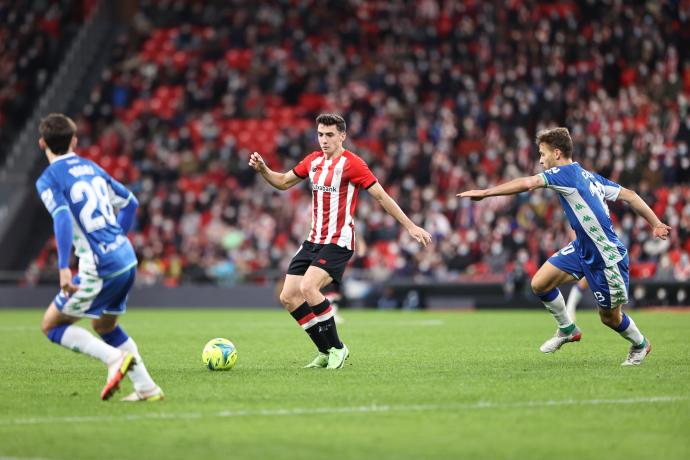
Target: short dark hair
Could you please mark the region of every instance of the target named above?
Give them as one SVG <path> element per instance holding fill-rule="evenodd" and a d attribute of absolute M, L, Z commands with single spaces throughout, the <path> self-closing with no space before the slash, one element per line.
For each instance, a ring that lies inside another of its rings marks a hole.
<path fill-rule="evenodd" d="M 44 118 L 39 125 L 39 131 L 40 135 L 53 153 L 57 155 L 62 155 L 68 152 L 72 139 L 76 133 L 77 128 L 75 122 L 70 118 L 62 114 L 53 113 Z"/>
<path fill-rule="evenodd" d="M 337 114 L 329 113 L 324 113 L 317 116 L 316 121 L 317 125 L 320 124 L 327 126 L 335 125 L 339 132 L 346 132 L 346 123 L 343 117 Z"/>
<path fill-rule="evenodd" d="M 556 128 L 546 129 L 537 133 L 536 140 L 537 145 L 544 143 L 548 145 L 552 149 L 559 149 L 566 158 L 571 158 L 573 151 L 573 141 L 567 128 L 563 127 L 558 127 Z"/>

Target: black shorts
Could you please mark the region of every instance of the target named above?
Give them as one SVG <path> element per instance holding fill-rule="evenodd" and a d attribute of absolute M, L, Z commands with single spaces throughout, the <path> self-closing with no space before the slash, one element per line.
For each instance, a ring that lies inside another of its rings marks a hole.
<path fill-rule="evenodd" d="M 324 270 L 330 275 L 334 283 L 340 284 L 344 272 L 349 260 L 353 256 L 353 251 L 339 246 L 335 244 L 318 244 L 307 241 L 304 241 L 300 249 L 291 261 L 286 274 L 303 276 L 311 265 L 315 266 Z"/>

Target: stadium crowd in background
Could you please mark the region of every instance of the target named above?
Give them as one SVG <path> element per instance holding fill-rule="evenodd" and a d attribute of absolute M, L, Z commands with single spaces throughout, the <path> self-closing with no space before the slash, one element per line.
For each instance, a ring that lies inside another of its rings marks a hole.
<path fill-rule="evenodd" d="M 633 186 L 674 233 L 668 241 L 653 240 L 646 222 L 618 203 L 611 210 L 618 234 L 630 251 L 632 277 L 690 280 L 690 61 L 690 6 L 685 2 L 574 2 L 546 5 L 531 1 L 493 2 L 453 2 L 398 0 L 367 2 L 231 2 L 225 7 L 217 3 L 143 0 L 133 29 L 119 39 L 110 64 L 80 115 L 76 115 L 81 154 L 94 159 L 133 190 L 142 205 L 132 238 L 140 260 L 139 282 L 145 284 L 199 282 L 233 283 L 242 280 L 259 280 L 283 272 L 309 228 L 309 195 L 298 189 L 280 195 L 255 178 L 246 164 L 251 151 L 259 151 L 272 169 L 289 169 L 317 147 L 313 118 L 322 111 L 341 112 L 348 122 L 348 147 L 366 159 L 375 174 L 408 215 L 433 233 L 434 248 L 422 252 L 391 218 L 363 196 L 356 228 L 368 247 L 353 263 L 372 280 L 411 277 L 453 281 L 462 277 L 498 278 L 527 276 L 572 237 L 554 194 L 544 190 L 523 197 L 496 199 L 476 205 L 456 199 L 454 194 L 539 171 L 534 133 L 545 126 L 567 125 L 575 143 L 574 160 L 625 186 Z M 50 242 L 29 270 L 29 279 L 38 278 L 43 270 L 54 271 L 54 251 Z"/>
<path fill-rule="evenodd" d="M 0 2 L 0 145 L 10 145 L 18 129 L 22 127 L 36 104 L 39 96 L 46 89 L 53 73 L 57 68 L 65 50 L 88 14 L 92 1 L 42 0 L 44 1 L 24 1 Z M 7 152 L 0 150 L 0 165 Z"/>

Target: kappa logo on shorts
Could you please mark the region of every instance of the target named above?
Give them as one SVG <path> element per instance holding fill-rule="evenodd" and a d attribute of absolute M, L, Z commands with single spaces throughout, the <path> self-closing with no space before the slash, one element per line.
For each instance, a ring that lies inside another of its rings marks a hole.
<path fill-rule="evenodd" d="M 327 260 L 322 258 L 321 260 L 320 258 L 318 262 L 322 265 L 325 265 L 327 262 Z"/>

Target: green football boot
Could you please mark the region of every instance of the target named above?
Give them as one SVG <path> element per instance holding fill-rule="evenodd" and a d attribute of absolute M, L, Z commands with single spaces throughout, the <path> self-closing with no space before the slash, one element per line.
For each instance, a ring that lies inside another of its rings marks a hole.
<path fill-rule="evenodd" d="M 339 349 L 334 347 L 330 348 L 329 351 L 327 369 L 339 369 L 343 367 L 345 362 L 349 355 L 349 351 L 347 347 L 343 343 L 343 347 Z"/>
<path fill-rule="evenodd" d="M 324 353 L 319 352 L 312 362 L 305 366 L 303 367 L 306 368 L 326 368 L 329 362 L 329 355 Z"/>

